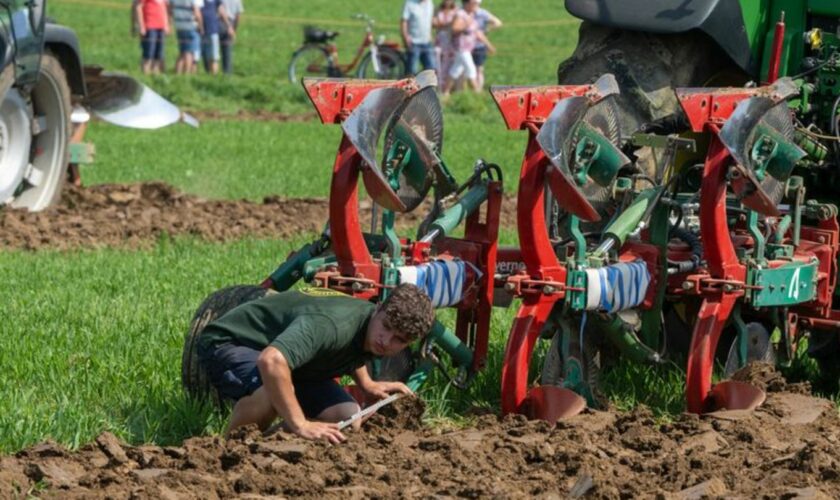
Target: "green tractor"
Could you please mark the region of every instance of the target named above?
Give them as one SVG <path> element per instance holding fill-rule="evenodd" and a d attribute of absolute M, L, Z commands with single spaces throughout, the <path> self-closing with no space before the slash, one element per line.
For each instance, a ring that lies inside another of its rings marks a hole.
<path fill-rule="evenodd" d="M 81 142 L 91 115 L 118 126 L 143 129 L 158 128 L 180 121 L 197 126 L 196 121 L 150 89 L 127 75 L 104 72 L 101 68 L 83 65 L 78 38 L 71 29 L 53 22 L 46 17 L 46 0 L 0 0 L 0 207 L 5 205 L 34 211 L 43 210 L 59 201 L 65 181 L 80 183 L 78 164 L 92 162 L 93 146 Z"/>
<path fill-rule="evenodd" d="M 699 177 L 690 175 L 692 167 L 702 164 L 703 138 L 685 132 L 689 129 L 676 89 L 691 87 L 757 87 L 786 77 L 792 84 L 794 96 L 777 112 L 767 116 L 776 132 L 788 138 L 807 155 L 798 160 L 790 178 L 803 183 L 810 203 L 827 202 L 839 205 L 840 169 L 840 0 L 564 0 L 568 13 L 582 20 L 577 48 L 558 68 L 559 84 L 589 84 L 605 73 L 614 75 L 621 90 L 616 99 L 619 134 L 625 151 L 632 156 L 637 174 L 654 176 L 656 157 L 653 148 L 643 148 L 639 138 L 646 134 L 690 136 L 699 141 L 697 154 L 679 153 L 674 163 L 684 171 L 678 191 L 690 193 L 698 190 Z M 840 326 L 811 329 L 809 324 L 800 324 L 799 328 L 808 332 L 808 354 L 817 361 L 827 379 L 836 384 L 840 375 L 836 360 L 840 350 Z M 687 336 L 679 333 L 691 330 L 692 314 L 666 304 L 663 315 L 669 349 L 687 351 Z M 603 221 L 608 221 L 618 208 L 610 204 L 610 187 L 583 186 L 590 202 L 601 212 Z M 784 182 L 760 183 L 770 203 L 781 206 L 790 187 Z M 772 328 L 758 328 L 757 345 L 769 346 Z M 561 227 L 564 214 L 555 207 L 548 207 L 555 215 L 549 229 Z M 603 222 L 583 229 L 597 235 L 603 228 Z M 754 358 L 773 359 L 763 349 Z M 833 310 L 840 303 L 835 292 Z M 729 348 L 729 342 L 720 342 L 723 349 Z M 726 359 L 726 352 L 718 352 L 719 358 Z"/>

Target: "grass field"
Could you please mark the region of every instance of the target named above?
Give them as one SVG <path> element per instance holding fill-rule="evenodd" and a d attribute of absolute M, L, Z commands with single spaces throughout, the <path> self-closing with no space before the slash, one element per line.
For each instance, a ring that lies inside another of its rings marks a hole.
<path fill-rule="evenodd" d="M 192 434 L 220 432 L 223 420 L 207 407 L 196 406 L 185 398 L 180 387 L 180 357 L 184 333 L 194 310 L 207 293 L 230 284 L 259 281 L 308 235 L 294 241 L 242 241 L 225 245 L 164 237 L 151 251 L 0 252 L 0 368 L 0 452 L 10 452 L 48 438 L 76 447 L 107 429 L 132 442 L 175 443 Z M 316 122 L 290 123 L 220 120 L 204 122 L 199 129 L 175 127 L 151 132 L 137 132 L 94 123 L 87 138 L 97 145 L 97 163 L 83 172 L 87 184 L 163 180 L 189 192 L 209 197 L 259 199 L 265 195 L 326 196 L 339 130 Z M 236 51 L 236 73 L 229 77 L 194 76 L 180 79 L 168 74 L 145 81 L 188 110 L 234 112 L 242 109 L 265 110 L 294 114 L 310 111 L 299 88 L 285 81 L 285 66 L 307 23 L 342 31 L 340 42 L 350 48 L 361 35 L 361 27 L 348 16 L 364 10 L 378 19 L 384 32 L 394 37 L 401 2 L 311 0 L 307 2 L 246 0 L 246 12 Z M 488 82 L 502 84 L 552 83 L 557 63 L 572 51 L 576 38 L 576 22 L 563 12 L 560 0 L 539 0 L 525 4 L 515 0 L 485 0 L 484 5 L 504 20 L 507 26 L 492 35 L 500 52 L 487 63 Z M 525 139 L 522 133 L 507 132 L 489 97 L 464 95 L 453 99 L 446 109 L 445 159 L 458 178 L 464 179 L 478 156 L 503 165 L 509 192 L 514 190 Z M 57 0 L 50 2 L 50 14 L 79 32 L 86 61 L 137 75 L 138 41 L 129 36 L 128 3 L 114 0 Z M 435 379 L 424 392 L 433 419 L 452 419 L 472 407 L 497 408 L 501 353 L 515 309 L 495 311 L 489 367 L 464 394 Z M 682 411 L 681 376 L 677 370 L 621 365 L 605 376 L 604 385 L 613 402 L 624 409 L 642 402 L 652 405 L 661 416 Z M 174 63 L 174 47 L 170 41 L 169 60 Z"/>

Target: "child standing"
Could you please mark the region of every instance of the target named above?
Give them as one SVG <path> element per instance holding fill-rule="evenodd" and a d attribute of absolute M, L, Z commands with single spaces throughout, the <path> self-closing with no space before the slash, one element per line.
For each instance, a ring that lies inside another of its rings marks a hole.
<path fill-rule="evenodd" d="M 141 40 L 142 62 L 140 67 L 145 74 L 164 72 L 164 36 L 170 33 L 169 21 L 167 13 L 168 9 L 168 0 L 135 0 L 133 12 L 134 25 L 137 27 Z"/>

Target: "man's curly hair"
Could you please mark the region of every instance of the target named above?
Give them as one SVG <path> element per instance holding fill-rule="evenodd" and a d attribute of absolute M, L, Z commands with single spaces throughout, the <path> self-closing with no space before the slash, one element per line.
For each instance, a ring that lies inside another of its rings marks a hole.
<path fill-rule="evenodd" d="M 411 284 L 401 284 L 393 289 L 381 306 L 381 310 L 384 314 L 383 325 L 390 330 L 398 331 L 405 335 L 410 342 L 420 338 L 424 338 L 430 331 L 435 318 L 432 303 L 426 293 L 416 286 Z"/>

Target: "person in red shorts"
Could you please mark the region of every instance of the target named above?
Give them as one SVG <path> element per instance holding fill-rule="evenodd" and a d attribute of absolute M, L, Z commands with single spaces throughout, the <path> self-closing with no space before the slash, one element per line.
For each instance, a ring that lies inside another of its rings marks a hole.
<path fill-rule="evenodd" d="M 168 0 L 134 0 L 134 5 L 132 12 L 133 25 L 137 30 L 141 39 L 142 62 L 141 69 L 146 74 L 164 72 L 164 37 L 170 33 L 170 27 L 168 15 Z"/>

